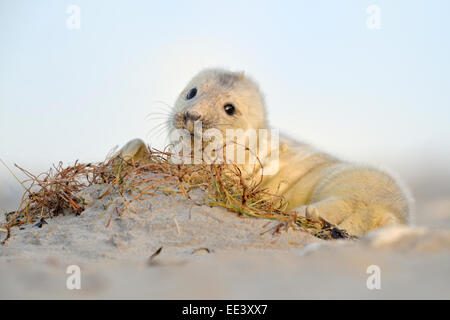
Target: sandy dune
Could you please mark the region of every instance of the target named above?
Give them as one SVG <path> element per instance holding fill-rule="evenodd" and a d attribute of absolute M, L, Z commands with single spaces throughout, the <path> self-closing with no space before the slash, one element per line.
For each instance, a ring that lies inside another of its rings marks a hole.
<path fill-rule="evenodd" d="M 107 298 L 196 299 L 251 298 L 255 299 L 344 298 L 450 298 L 449 276 L 450 272 L 450 228 L 446 227 L 401 227 L 382 230 L 370 234 L 359 241 L 323 241 L 303 232 L 291 230 L 274 236 L 271 232 L 260 234 L 277 224 L 273 221 L 241 217 L 220 208 L 197 206 L 180 196 L 159 195 L 134 203 L 121 217 L 110 207 L 105 211 L 106 204 L 119 200 L 110 195 L 101 200 L 95 200 L 105 186 L 93 185 L 82 192 L 90 207 L 79 216 L 67 215 L 48 220 L 41 228 L 29 224 L 22 230 L 16 228 L 5 246 L 0 247 L 0 298 Z M 66 267 L 77 264 L 81 269 L 82 290 L 67 290 L 66 285 Z M 366 285 L 369 265 L 378 265 L 381 271 L 381 289 L 369 290 Z M 150 260 L 150 256 L 162 246 L 161 253 Z M 447 221 L 445 214 L 440 220 Z"/>

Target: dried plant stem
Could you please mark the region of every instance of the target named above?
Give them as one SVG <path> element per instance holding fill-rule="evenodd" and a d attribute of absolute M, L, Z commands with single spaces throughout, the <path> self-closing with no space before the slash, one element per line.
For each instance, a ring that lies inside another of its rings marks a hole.
<path fill-rule="evenodd" d="M 150 153 L 142 160 L 129 162 L 119 158 L 108 159 L 100 163 L 81 164 L 76 161 L 74 165 L 64 167 L 61 162 L 54 166 L 48 171 L 36 176 L 16 165 L 28 178 L 21 182 L 0 158 L 0 160 L 25 189 L 18 210 L 7 215 L 7 221 L 0 230 L 7 232 L 9 238 L 12 227 L 31 222 L 43 217 L 55 217 L 68 211 L 79 216 L 85 209 L 85 201 L 78 193 L 88 186 L 106 184 L 107 188 L 97 199 L 104 199 L 107 194 L 116 194 L 120 199 L 108 203 L 104 211 L 95 220 L 103 216 L 111 205 L 116 206 L 109 216 L 106 227 L 110 225 L 114 210 L 119 216 L 129 209 L 130 205 L 146 196 L 153 196 L 158 193 L 167 194 L 181 194 L 197 206 L 203 205 L 191 197 L 190 192 L 195 189 L 202 189 L 205 195 L 202 203 L 211 206 L 218 206 L 241 215 L 278 221 L 280 222 L 276 227 L 269 229 L 276 233 L 290 228 L 309 233 L 323 239 L 332 239 L 336 233 L 339 237 L 353 239 L 354 237 L 324 221 L 315 221 L 298 216 L 295 211 L 288 212 L 285 210 L 286 204 L 282 197 L 270 194 L 261 188 L 262 176 L 258 179 L 246 179 L 237 165 L 215 164 L 172 164 L 169 160 L 171 155 L 169 152 L 150 149 Z M 129 201 L 125 194 L 132 195 Z M 181 231 L 175 218 L 178 232 Z"/>

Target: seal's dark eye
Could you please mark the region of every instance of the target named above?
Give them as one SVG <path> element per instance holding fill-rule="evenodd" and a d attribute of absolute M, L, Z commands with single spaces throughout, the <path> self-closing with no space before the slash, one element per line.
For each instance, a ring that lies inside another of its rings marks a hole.
<path fill-rule="evenodd" d="M 226 104 L 224 107 L 225 112 L 229 115 L 231 116 L 232 115 L 235 113 L 235 108 L 234 106 L 230 104 Z"/>
<path fill-rule="evenodd" d="M 186 99 L 189 100 L 195 97 L 197 93 L 197 89 L 195 88 L 191 88 L 193 89 L 190 89 L 186 96 Z"/>

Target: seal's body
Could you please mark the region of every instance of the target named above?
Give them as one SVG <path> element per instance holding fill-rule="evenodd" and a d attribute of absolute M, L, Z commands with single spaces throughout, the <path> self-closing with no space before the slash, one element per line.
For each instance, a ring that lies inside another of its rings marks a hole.
<path fill-rule="evenodd" d="M 395 179 L 390 175 L 380 170 L 366 166 L 357 165 L 341 161 L 325 153 L 316 151 L 309 146 L 280 138 L 279 170 L 275 175 L 264 177 L 262 186 L 275 191 L 288 200 L 288 209 L 296 209 L 308 217 L 320 217 L 355 235 L 360 235 L 378 227 L 399 224 L 409 223 L 412 202 L 408 191 Z"/>
<path fill-rule="evenodd" d="M 355 235 L 360 235 L 378 227 L 410 222 L 412 201 L 407 190 L 394 178 L 383 171 L 374 168 L 347 163 L 287 137 L 280 137 L 278 151 L 278 171 L 274 174 L 263 176 L 262 187 L 272 194 L 282 195 L 288 204 L 288 209 L 296 209 L 305 216 L 313 218 L 320 217 Z M 225 133 L 226 129 L 268 129 L 264 98 L 256 83 L 242 73 L 231 72 L 218 69 L 209 69 L 201 72 L 193 78 L 179 96 L 172 111 L 170 132 L 176 129 L 186 129 L 194 136 L 194 123 L 201 120 L 204 131 L 213 128 Z M 140 140 L 134 140 L 121 150 L 123 154 L 135 154 L 144 143 Z"/>

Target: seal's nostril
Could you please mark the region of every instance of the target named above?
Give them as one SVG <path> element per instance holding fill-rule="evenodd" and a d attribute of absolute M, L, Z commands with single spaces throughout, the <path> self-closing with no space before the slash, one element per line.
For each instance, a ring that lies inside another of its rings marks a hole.
<path fill-rule="evenodd" d="M 185 121 L 188 120 L 190 120 L 195 121 L 200 119 L 201 117 L 201 115 L 197 112 L 190 112 L 188 111 L 186 112 L 184 117 Z"/>

